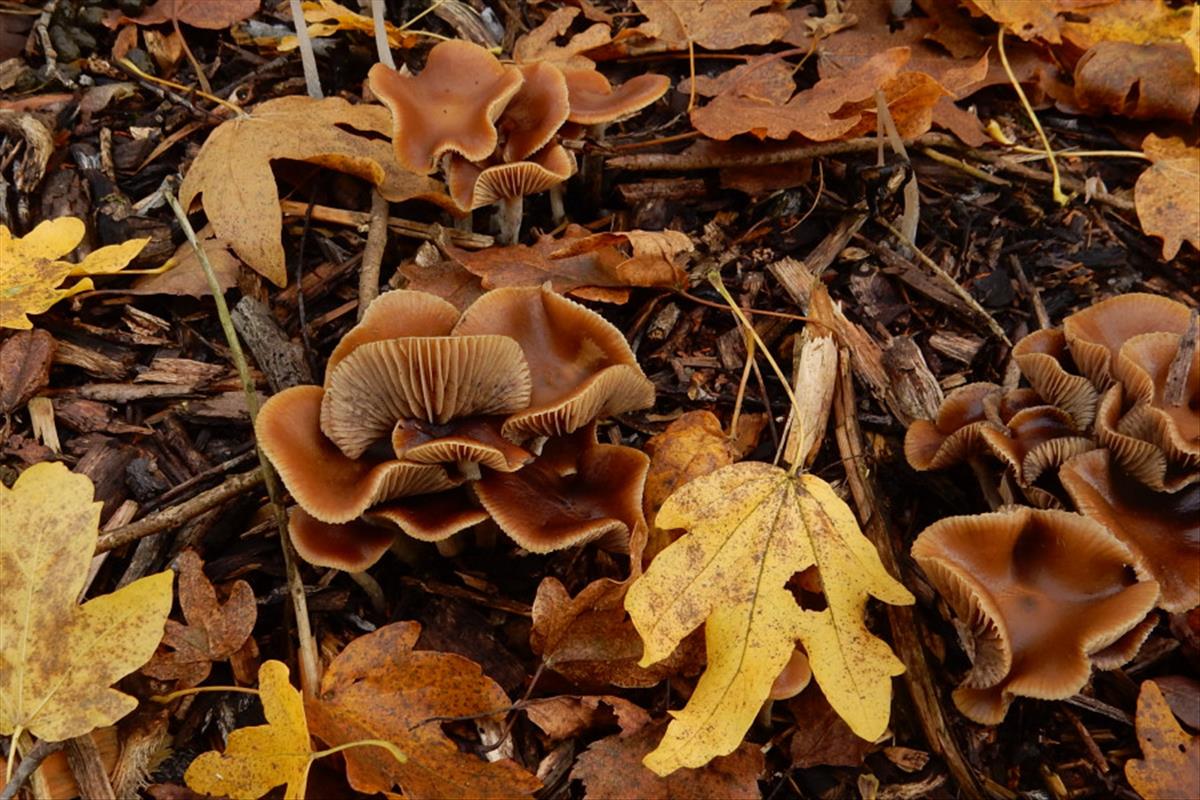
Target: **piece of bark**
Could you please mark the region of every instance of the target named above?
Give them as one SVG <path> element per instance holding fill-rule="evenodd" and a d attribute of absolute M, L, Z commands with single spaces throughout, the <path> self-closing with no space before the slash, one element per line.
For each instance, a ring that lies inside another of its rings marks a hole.
<path fill-rule="evenodd" d="M 943 355 L 965 364 L 970 364 L 984 343 L 982 339 L 974 336 L 940 332 L 930 335 L 929 345 Z"/>
<path fill-rule="evenodd" d="M 205 386 L 224 374 L 228 371 L 225 366 L 183 358 L 155 357 L 149 366 L 141 369 L 134 379 L 134 383 L 150 383 L 171 384 L 196 388 Z"/>
<path fill-rule="evenodd" d="M 109 380 L 121 380 L 128 374 L 128 366 L 121 361 L 110 357 L 96 350 L 78 345 L 66 340 L 60 340 L 54 354 L 53 363 L 79 367 L 93 377 Z"/>
<path fill-rule="evenodd" d="M 116 800 L 116 795 L 110 781 L 99 749 L 91 736 L 87 734 L 67 740 L 64 750 L 68 763 L 79 787 L 81 796 L 98 800 Z"/>
<path fill-rule="evenodd" d="M 244 296 L 233 309 L 231 315 L 236 330 L 264 374 L 273 394 L 293 386 L 314 383 L 312 373 L 305 359 L 303 348 L 300 344 L 292 342 L 278 325 L 266 306 L 255 298 Z"/>
<path fill-rule="evenodd" d="M 889 393 L 908 419 L 934 419 L 944 397 L 938 381 L 930 370 L 919 348 L 910 337 L 901 335 L 894 338 L 884 346 L 883 365 L 890 378 Z"/>
<path fill-rule="evenodd" d="M 38 329 L 17 331 L 0 345 L 0 413 L 8 414 L 24 405 L 30 398 L 48 384 L 50 367 L 56 347 L 55 339 L 48 332 Z"/>
<path fill-rule="evenodd" d="M 183 398 L 195 394 L 191 387 L 160 384 L 95 383 L 80 387 L 74 391 L 76 395 L 85 399 L 122 404 L 142 400 Z"/>

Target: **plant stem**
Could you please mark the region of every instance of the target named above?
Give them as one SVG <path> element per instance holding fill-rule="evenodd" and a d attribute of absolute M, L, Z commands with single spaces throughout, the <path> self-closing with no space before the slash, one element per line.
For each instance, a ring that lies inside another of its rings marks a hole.
<path fill-rule="evenodd" d="M 290 0 L 290 8 L 300 51 L 307 92 L 313 99 L 323 99 L 323 95 L 311 40 L 308 34 L 306 22 L 303 13 L 300 0 Z"/>

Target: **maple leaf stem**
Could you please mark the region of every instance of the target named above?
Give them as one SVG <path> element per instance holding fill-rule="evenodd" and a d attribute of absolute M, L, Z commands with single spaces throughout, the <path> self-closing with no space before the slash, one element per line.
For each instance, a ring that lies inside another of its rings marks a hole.
<path fill-rule="evenodd" d="M 204 91 L 199 90 L 171 81 L 151 75 L 143 71 L 127 58 L 117 60 L 118 65 L 143 80 L 168 87 L 188 95 L 193 95 L 212 102 L 230 110 L 238 117 L 247 118 L 250 117 L 243 109 L 228 101 Z"/>
<path fill-rule="evenodd" d="M 308 616 L 306 597 L 296 561 L 297 557 L 288 534 L 288 526 L 277 474 L 262 450 L 256 443 L 256 449 L 268 495 L 280 537 L 280 543 L 296 624 L 299 643 L 300 677 L 305 694 L 316 696 L 320 674 L 319 662 Z M 174 192 L 169 188 L 164 188 L 163 196 L 171 207 L 206 276 L 223 331 L 245 392 L 247 407 L 252 425 L 260 408 L 247 362 L 215 272 Z"/>
<path fill-rule="evenodd" d="M 1053 150 L 1037 116 L 1027 98 L 1009 63 L 1004 47 L 1005 25 L 1000 25 L 997 40 L 998 53 L 1003 67 L 1016 93 L 1039 136 L 1044 146 L 1053 177 L 1052 188 L 1053 199 L 1060 205 L 1066 205 L 1070 198 L 1062 192 L 1060 174 Z"/>
<path fill-rule="evenodd" d="M 325 750 L 310 753 L 310 762 L 319 758 L 334 754 L 354 747 L 373 746 L 385 749 L 400 763 L 407 763 L 407 757 L 404 752 L 391 742 L 379 739 L 363 739 L 345 743 Z"/>
<path fill-rule="evenodd" d="M 206 692 L 229 692 L 249 694 L 260 697 L 260 690 L 249 687 L 227 686 L 213 686 L 193 687 L 179 690 L 162 695 L 153 695 L 149 697 L 150 701 L 163 705 L 168 704 L 179 698 Z"/>

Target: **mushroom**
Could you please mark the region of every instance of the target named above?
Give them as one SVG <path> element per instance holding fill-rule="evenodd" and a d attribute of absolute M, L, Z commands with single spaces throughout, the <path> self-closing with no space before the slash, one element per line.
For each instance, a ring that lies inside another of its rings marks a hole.
<path fill-rule="evenodd" d="M 465 489 L 456 490 L 396 500 L 374 507 L 364 514 L 364 521 L 388 528 L 389 538 L 394 538 L 396 529 L 415 539 L 428 542 L 444 541 L 454 534 L 485 521 L 488 517 L 487 511 L 482 510 Z"/>
<path fill-rule="evenodd" d="M 592 126 L 603 126 L 632 116 L 664 95 L 670 86 L 670 79 L 665 76 L 654 74 L 644 74 L 635 77 L 615 88 L 603 74 L 593 68 L 564 67 L 560 68 L 565 79 L 569 94 L 570 112 L 568 118 L 570 122 Z M 593 133 L 601 133 L 594 128 Z"/>
<path fill-rule="evenodd" d="M 1023 487 L 1031 486 L 1046 470 L 1057 468 L 1072 456 L 1095 448 L 1094 442 L 1076 429 L 1069 414 L 1057 406 L 1042 405 L 1021 409 L 1004 421 L 1004 428 L 984 427 L 979 433 L 993 453 L 1010 466 L 1018 484 Z"/>
<path fill-rule="evenodd" d="M 974 664 L 953 695 L 956 706 L 968 717 L 983 724 L 999 724 L 1015 696 L 1062 700 L 1078 692 L 1087 681 L 1093 666 L 1113 667 L 1118 657 L 1133 655 L 1131 642 L 1148 629 L 1144 621 L 1158 599 L 1159 583 L 1149 580 L 1128 549 L 1102 525 L 1078 514 L 1014 506 L 1002 512 L 944 519 L 924 530 L 911 549 L 914 557 L 954 611 L 964 631 L 964 645 Z"/>
<path fill-rule="evenodd" d="M 391 111 L 393 118 L 393 144 L 399 163 L 416 173 L 429 174 L 435 171 L 443 153 L 456 153 L 466 159 L 480 161 L 490 157 L 498 144 L 497 120 L 524 82 L 521 70 L 513 66 L 504 66 L 484 47 L 462 40 L 440 42 L 431 49 L 424 69 L 416 76 L 403 75 L 382 64 L 373 65 L 368 76 L 370 89 Z"/>
<path fill-rule="evenodd" d="M 1143 293 L 1131 293 L 1113 297 L 1067 317 L 1063 324 L 1063 331 L 1074 361 L 1098 390 L 1104 391 L 1113 381 L 1111 367 L 1121 347 L 1128 340 L 1140 334 L 1162 331 L 1183 335 L 1188 328 L 1190 312 L 1183 304 L 1164 297 Z"/>
<path fill-rule="evenodd" d="M 654 400 L 654 387 L 642 372 L 630 348 L 620 331 L 594 312 L 553 292 L 548 286 L 497 289 L 487 293 L 466 310 L 454 330 L 456 336 L 497 335 L 509 337 L 519 343 L 533 379 L 528 407 L 509 415 L 502 428 L 502 434 L 513 442 L 540 436 L 564 436 L 582 428 L 596 419 L 650 406 Z"/>
<path fill-rule="evenodd" d="M 649 466 L 649 457 L 635 448 L 597 443 L 593 423 L 572 434 L 549 439 L 537 459 L 517 472 L 501 472 L 484 469 L 483 477 L 472 485 L 480 502 L 502 530 L 522 547 L 532 552 L 547 552 L 600 538 L 613 549 L 627 550 L 629 537 L 636 527 L 645 525 L 641 510 L 643 486 Z"/>
<path fill-rule="evenodd" d="M 999 428 L 999 420 L 988 411 L 1000 401 L 1001 389 L 996 384 L 979 382 L 965 385 L 954 390 L 948 394 L 939 408 L 936 420 L 915 420 L 907 430 L 904 445 L 906 459 L 913 468 L 920 471 L 939 470 L 963 461 L 981 450 L 982 440 L 980 433 L 985 427 Z"/>
<path fill-rule="evenodd" d="M 463 210 L 471 210 L 493 204 L 499 205 L 499 232 L 497 238 L 498 244 L 509 245 L 515 243 L 519 235 L 523 213 L 523 199 L 526 195 L 539 193 L 562 183 L 574 173 L 576 166 L 575 158 L 559 144 L 551 143 L 524 160 L 508 163 L 478 164 L 459 157 L 450 157 L 447 168 L 447 184 L 453 199 Z"/>
<path fill-rule="evenodd" d="M 1159 606 L 1171 612 L 1184 612 L 1200 604 L 1200 484 L 1193 483 L 1173 493 L 1154 492 L 1139 483 L 1127 479 L 1108 450 L 1097 450 L 1071 458 L 1059 471 L 1060 479 L 1079 511 L 1102 524 L 1132 551 L 1135 566 L 1156 579 L 1163 588 Z"/>
<path fill-rule="evenodd" d="M 1059 407 L 1068 413 L 1079 431 L 1087 430 L 1094 418 L 1098 396 L 1096 389 L 1086 377 L 1071 373 L 1075 366 L 1068 349 L 1065 335 L 1060 327 L 1036 331 L 1024 337 L 1013 347 L 1012 356 L 1023 375 L 1037 393 L 1049 403 Z"/>
<path fill-rule="evenodd" d="M 807 687 L 813 677 L 810 662 L 802 645 L 797 645 L 783 669 L 772 685 L 768 697 L 768 701 L 783 700 L 789 699 L 797 695 Z"/>
<path fill-rule="evenodd" d="M 338 524 L 322 522 L 299 506 L 292 509 L 289 514 L 289 536 L 299 555 L 307 562 L 316 566 L 345 570 L 349 572 L 362 572 L 380 559 L 390 546 L 395 537 L 393 531 L 358 520 Z"/>

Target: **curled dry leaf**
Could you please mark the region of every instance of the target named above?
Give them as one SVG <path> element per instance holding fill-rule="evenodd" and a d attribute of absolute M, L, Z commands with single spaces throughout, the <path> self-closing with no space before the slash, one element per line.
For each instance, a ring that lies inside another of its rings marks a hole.
<path fill-rule="evenodd" d="M 27 315 L 42 313 L 62 299 L 93 288 L 93 282 L 87 276 L 66 289 L 58 287 L 67 277 L 108 274 L 122 270 L 149 243 L 149 238 L 132 239 L 123 243 L 99 248 L 77 264 L 60 260 L 76 248 L 83 239 L 85 232 L 84 222 L 74 217 L 61 217 L 42 222 L 24 237 L 14 237 L 6 226 L 0 225 L 0 286 L 4 287 L 0 299 L 0 327 L 28 329 L 32 326 Z"/>
<path fill-rule="evenodd" d="M 674 798 L 712 798 L 756 800 L 761 796 L 757 781 L 764 768 L 764 757 L 760 747 L 751 743 L 740 744 L 731 754 L 717 758 L 697 769 L 679 770 L 668 776 L 660 776 L 643 766 L 644 757 L 653 747 L 663 729 L 662 724 L 650 724 L 635 733 L 621 733 L 593 743 L 578 759 L 570 777 L 583 781 L 588 800 L 621 800 L 632 797 L 648 800 L 670 800 Z"/>
<path fill-rule="evenodd" d="M 357 13 L 331 0 L 319 0 L 315 2 L 306 2 L 302 4 L 304 20 L 308 23 L 307 32 L 310 38 L 328 37 L 342 30 L 361 32 L 370 35 L 374 35 L 374 22 L 371 16 Z M 389 46 L 394 49 L 407 49 L 424 38 L 419 34 L 406 31 L 384 20 L 385 32 Z M 277 48 L 281 52 L 291 51 L 299 46 L 297 36 L 289 35 L 282 38 Z"/>
<path fill-rule="evenodd" d="M 1195 78 L 1192 55 L 1182 43 L 1156 44 L 1138 44 L 1114 41 L 1104 41 L 1096 44 L 1077 63 L 1074 76 L 1076 102 L 1082 110 L 1095 114 L 1116 114 L 1137 119 L 1166 119 L 1189 123 L 1200 104 L 1200 85 Z"/>
<path fill-rule="evenodd" d="M 582 32 L 574 35 L 564 44 L 558 44 L 558 39 L 564 35 L 580 12 L 579 8 L 563 7 L 550 12 L 542 24 L 517 40 L 513 48 L 513 58 L 518 63 L 531 63 L 537 61 L 549 61 L 563 67 L 591 69 L 596 63 L 582 54 L 588 51 L 607 44 L 612 40 L 609 26 L 604 24 L 592 25 Z"/>
<path fill-rule="evenodd" d="M 277 786 L 286 785 L 285 798 L 305 798 L 307 776 L 313 755 L 302 695 L 290 684 L 288 667 L 282 662 L 271 660 L 263 663 L 259 672 L 259 694 L 267 724 L 241 728 L 229 734 L 224 752 L 210 751 L 199 756 L 187 768 L 184 777 L 189 789 L 208 795 L 227 795 L 231 797 L 259 798 Z"/>
<path fill-rule="evenodd" d="M 1128 760 L 1125 765 L 1125 774 L 1132 787 L 1146 800 L 1157 798 L 1188 798 L 1200 796 L 1200 736 L 1190 735 L 1184 731 L 1174 717 L 1158 686 L 1152 681 L 1144 681 L 1139 692 L 1136 717 L 1136 733 L 1144 758 Z"/>
<path fill-rule="evenodd" d="M 1053 44 L 1061 43 L 1060 29 L 1063 21 L 1058 13 L 1068 5 L 1064 0 L 967 0 L 967 7 L 978 14 L 985 15 L 1008 29 L 1024 40 L 1039 38 Z"/>
<path fill-rule="evenodd" d="M 663 551 L 630 589 L 625 604 L 646 646 L 642 664 L 652 664 L 670 654 L 681 639 L 704 622 L 709 663 L 686 707 L 677 712 L 661 744 L 644 762 L 661 776 L 683 767 L 696 767 L 736 749 L 799 641 L 807 651 L 815 679 L 841 717 L 864 739 L 874 740 L 886 730 L 890 711 L 891 677 L 904 669 L 887 644 L 868 631 L 863 618 L 868 595 L 897 605 L 914 603 L 912 595 L 886 572 L 851 511 L 827 483 L 811 475 L 793 476 L 769 464 L 744 462 L 694 480 L 675 493 L 658 511 L 659 527 L 688 529 L 688 534 Z M 819 611 L 802 609 L 786 585 L 793 575 L 818 564 L 828 607 Z"/>
<path fill-rule="evenodd" d="M 227 121 L 211 133 L 188 171 L 180 190 L 180 202 L 186 209 L 199 197 L 217 238 L 229 241 L 235 253 L 249 266 L 280 287 L 288 283 L 281 237 L 282 219 L 271 160 L 290 159 L 314 163 L 359 177 L 374 184 L 385 198 L 393 202 L 419 197 L 453 210 L 453 204 L 437 181 L 407 172 L 397 163 L 391 144 L 382 138 L 390 135 L 392 124 L 389 112 L 379 105 L 353 105 L 339 98 L 314 99 L 304 96 L 286 96 L 258 104 L 249 115 Z"/>
<path fill-rule="evenodd" d="M 384 749 L 359 747 L 344 751 L 348 781 L 353 788 L 364 793 L 391 792 L 396 785 L 409 798 L 499 798 L 530 797 L 541 786 L 538 780 L 511 760 L 487 761 L 459 749 L 433 718 L 477 715 L 485 718 L 506 708 L 512 703 L 498 684 L 483 674 L 478 664 L 455 654 L 414 650 L 421 626 L 414 622 L 398 622 L 353 640 L 333 661 L 323 677 L 319 697 L 308 699 L 307 707 L 314 734 L 332 746 L 370 737 L 393 742 L 408 758 L 401 764 Z"/>
<path fill-rule="evenodd" d="M 686 50 L 690 43 L 713 50 L 732 50 L 743 46 L 768 44 L 778 39 L 788 31 L 790 24 L 784 15 L 774 10 L 772 0 L 739 0 L 735 2 L 696 2 L 692 0 L 635 0 L 635 4 L 648 21 L 637 27 L 636 32 L 653 39 L 665 49 Z"/>
<path fill-rule="evenodd" d="M 242 647 L 252 632 L 257 616 L 255 597 L 249 584 L 244 579 L 232 582 L 226 603 L 219 603 L 215 589 L 204 574 L 202 561 L 194 551 L 188 550 L 179 556 L 177 563 L 179 574 L 178 595 L 186 625 L 168 619 L 162 648 L 142 671 L 149 676 L 163 680 L 179 680 L 179 689 L 199 685 L 209 674 L 213 662 L 226 660 Z"/>
<path fill-rule="evenodd" d="M 640 707 L 623 698 L 610 695 L 597 696 L 562 696 L 541 699 L 526 706 L 525 711 L 530 720 L 552 739 L 558 741 L 570 738 L 602 725 L 610 726 L 615 722 L 625 734 L 636 732 L 650 722 L 649 714 Z"/>
<path fill-rule="evenodd" d="M 260 0 L 159 0 L 138 17 L 131 19 L 122 17 L 120 21 L 131 21 L 141 25 L 156 25 L 174 20 L 195 27 L 217 30 L 227 28 L 237 22 L 247 19 L 259 10 Z"/>
<path fill-rule="evenodd" d="M 1186 44 L 1195 41 L 1198 32 L 1192 29 L 1193 10 L 1188 3 L 1172 8 L 1163 0 L 1121 0 L 1120 2 L 1091 4 L 1087 7 L 1072 9 L 1062 23 L 1062 38 L 1084 52 L 1102 41 L 1126 42 L 1139 45 L 1178 42 Z"/>
<path fill-rule="evenodd" d="M 1200 248 L 1200 148 L 1188 145 L 1178 137 L 1162 138 L 1150 133 L 1143 142 L 1143 148 L 1153 165 L 1143 172 L 1136 183 L 1134 195 L 1139 220 L 1146 234 L 1163 238 L 1163 258 L 1168 260 L 1175 257 L 1184 241 L 1190 242 L 1194 247 Z"/>
<path fill-rule="evenodd" d="M 5 578 L 0 596 L 0 735 L 10 736 L 25 731 L 43 740 L 62 741 L 118 721 L 136 707 L 136 699 L 109 686 L 148 661 L 163 634 L 163 626 L 171 607 L 173 574 L 169 570 L 139 579 L 115 592 L 78 605 L 97 540 L 101 503 L 93 501 L 93 483 L 85 476 L 72 473 L 62 463 L 42 462 L 25 470 L 10 490 L 0 484 L 0 572 Z"/>

